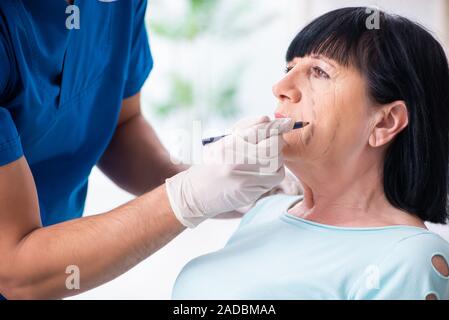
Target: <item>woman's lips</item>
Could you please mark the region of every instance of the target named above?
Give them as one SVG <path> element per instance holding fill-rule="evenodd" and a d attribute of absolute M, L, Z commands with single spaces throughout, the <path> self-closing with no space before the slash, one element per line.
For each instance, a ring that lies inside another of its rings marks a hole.
<path fill-rule="evenodd" d="M 284 114 L 277 112 L 274 114 L 275 118 L 287 118 L 288 116 Z"/>

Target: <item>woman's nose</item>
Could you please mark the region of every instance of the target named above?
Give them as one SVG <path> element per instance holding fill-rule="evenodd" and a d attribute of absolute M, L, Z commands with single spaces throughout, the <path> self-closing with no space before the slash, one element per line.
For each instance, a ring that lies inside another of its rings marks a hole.
<path fill-rule="evenodd" d="M 273 84 L 272 90 L 275 97 L 281 102 L 285 102 L 296 103 L 300 101 L 301 97 L 301 93 L 299 89 L 295 85 L 292 81 L 284 78 L 274 85 Z"/>

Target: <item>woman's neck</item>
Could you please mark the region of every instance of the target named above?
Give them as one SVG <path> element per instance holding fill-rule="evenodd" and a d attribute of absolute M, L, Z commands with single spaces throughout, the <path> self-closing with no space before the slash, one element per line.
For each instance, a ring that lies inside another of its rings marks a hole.
<path fill-rule="evenodd" d="M 339 168 L 335 166 L 313 168 L 304 164 L 294 163 L 288 163 L 288 167 L 302 182 L 304 189 L 304 199 L 288 211 L 295 215 L 324 224 L 353 227 L 362 227 L 394 225 L 411 225 L 421 227 L 425 227 L 424 223 L 417 217 L 394 207 L 387 200 L 384 191 L 382 178 L 382 168 L 374 164 L 358 168 L 348 165 L 343 165 Z"/>

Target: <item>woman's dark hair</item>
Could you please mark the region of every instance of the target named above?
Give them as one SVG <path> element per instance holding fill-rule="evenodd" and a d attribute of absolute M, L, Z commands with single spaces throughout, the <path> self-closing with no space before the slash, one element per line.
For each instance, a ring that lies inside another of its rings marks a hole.
<path fill-rule="evenodd" d="M 399 100 L 404 100 L 408 110 L 409 123 L 407 127 L 397 135 L 388 148 L 385 156 L 383 174 L 384 191 L 388 200 L 393 206 L 416 215 L 425 221 L 446 224 L 448 216 L 448 167 L 449 145 L 449 69 L 447 59 L 443 49 L 436 39 L 421 26 L 403 17 L 361 7 L 336 9 L 319 17 L 304 28 L 294 39 L 288 49 L 286 56 L 287 63 L 295 58 L 315 54 L 330 58 L 345 66 L 351 65 L 357 68 L 366 80 L 368 93 L 373 102 L 384 104 Z M 378 13 L 379 28 L 371 28 L 370 22 L 374 21 Z"/>

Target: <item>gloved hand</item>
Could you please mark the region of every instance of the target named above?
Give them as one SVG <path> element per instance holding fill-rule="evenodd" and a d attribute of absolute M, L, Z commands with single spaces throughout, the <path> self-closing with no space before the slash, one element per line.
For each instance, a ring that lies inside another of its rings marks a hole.
<path fill-rule="evenodd" d="M 203 221 L 220 213 L 228 212 L 252 203 L 265 193 L 281 182 L 285 174 L 281 152 L 284 144 L 282 134 L 293 129 L 294 121 L 288 118 L 278 119 L 271 121 L 267 116 L 256 119 L 242 120 L 234 126 L 230 135 L 205 147 L 205 163 L 192 166 L 188 169 L 166 180 L 166 189 L 171 206 L 177 218 L 183 225 L 193 228 Z"/>
<path fill-rule="evenodd" d="M 284 179 L 277 185 L 269 191 L 263 194 L 254 202 L 249 205 L 244 206 L 237 209 L 231 214 L 227 213 L 221 214 L 218 218 L 224 219 L 227 218 L 235 218 L 240 217 L 247 212 L 252 209 L 256 202 L 266 197 L 278 194 L 293 195 L 303 195 L 303 189 L 301 184 L 297 177 L 292 174 L 289 170 L 286 170 Z"/>

